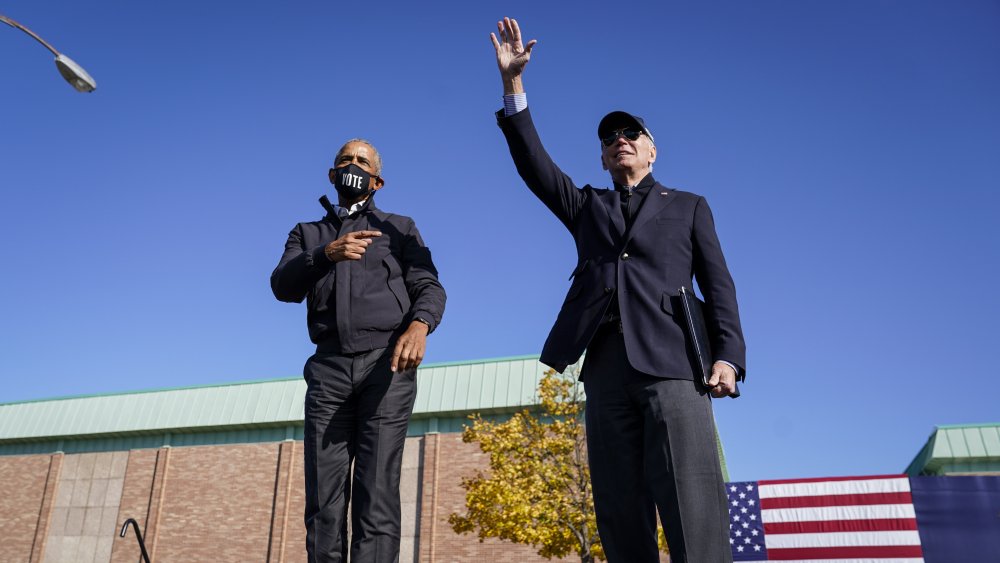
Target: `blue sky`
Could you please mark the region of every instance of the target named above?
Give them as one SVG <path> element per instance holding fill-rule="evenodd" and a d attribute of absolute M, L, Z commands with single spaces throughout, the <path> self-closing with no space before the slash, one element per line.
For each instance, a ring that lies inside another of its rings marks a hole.
<path fill-rule="evenodd" d="M 525 77 L 530 106 L 550 154 L 580 185 L 610 182 L 600 167 L 596 123 L 605 112 L 621 108 L 643 116 L 658 140 L 657 180 L 704 195 L 712 206 L 737 288 L 748 346 L 748 378 L 742 399 L 715 403 L 732 478 L 749 479 L 899 472 L 911 460 L 936 425 L 998 421 L 997 352 L 1000 154 L 1000 3 L 992 1 L 575 2 L 571 11 L 550 2 L 349 3 L 315 2 L 58 2 L 14 0 L 1 12 L 28 26 L 85 67 L 99 82 L 95 94 L 78 94 L 60 79 L 45 49 L 12 28 L 0 29 L 3 122 L 0 126 L 0 403 L 58 396 L 296 376 L 310 351 L 303 307 L 278 303 L 267 282 L 291 226 L 323 215 L 316 199 L 331 190 L 325 176 L 337 146 L 351 136 L 369 137 L 384 155 L 386 188 L 377 195 L 380 207 L 414 217 L 433 253 L 450 298 L 443 325 L 430 337 L 427 361 L 442 362 L 538 353 L 560 305 L 575 261 L 571 236 L 521 184 L 492 115 L 500 105 L 501 87 L 488 34 L 503 15 L 518 17 L 526 37 L 539 40 Z"/>

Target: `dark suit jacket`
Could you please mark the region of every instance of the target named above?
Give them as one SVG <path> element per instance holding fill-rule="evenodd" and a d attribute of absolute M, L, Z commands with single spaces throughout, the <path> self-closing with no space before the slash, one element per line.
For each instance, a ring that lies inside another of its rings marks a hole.
<path fill-rule="evenodd" d="M 529 188 L 574 235 L 579 262 L 572 275 L 572 283 L 557 319 L 543 347 L 541 361 L 559 371 L 578 360 L 593 337 L 613 298 L 618 298 L 628 360 L 634 368 L 652 376 L 693 379 L 696 369 L 687 345 L 678 293 L 680 287 L 692 287 L 692 277 L 696 278 L 707 305 L 705 309 L 714 359 L 736 364 L 740 376 L 745 375 L 745 349 L 734 286 L 718 240 L 711 211 L 704 197 L 654 184 L 642 204 L 627 235 L 618 191 L 587 186 L 579 188 L 556 166 L 542 146 L 527 109 L 506 118 L 499 112 L 497 122 L 505 135 L 515 166 Z"/>
<path fill-rule="evenodd" d="M 441 321 L 446 299 L 430 254 L 411 218 L 382 211 L 376 207 L 373 195 L 357 215 L 342 219 L 330 213 L 323 220 L 297 224 L 289 234 L 283 255 L 271 278 L 272 293 L 281 301 L 300 302 L 306 298 L 308 306 L 307 320 L 311 339 L 325 352 L 356 353 L 384 347 L 416 317 L 424 319 L 433 331 Z M 324 251 L 326 244 L 348 233 L 363 230 L 379 230 L 383 236 L 375 238 L 360 260 L 349 260 L 333 263 L 326 258 Z"/>

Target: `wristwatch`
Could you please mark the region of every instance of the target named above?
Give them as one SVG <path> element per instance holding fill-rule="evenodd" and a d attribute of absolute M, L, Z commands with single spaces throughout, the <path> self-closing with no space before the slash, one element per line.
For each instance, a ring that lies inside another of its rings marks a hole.
<path fill-rule="evenodd" d="M 431 323 L 425 319 L 419 316 L 417 316 L 413 318 L 413 320 L 424 324 L 430 329 L 431 327 Z"/>

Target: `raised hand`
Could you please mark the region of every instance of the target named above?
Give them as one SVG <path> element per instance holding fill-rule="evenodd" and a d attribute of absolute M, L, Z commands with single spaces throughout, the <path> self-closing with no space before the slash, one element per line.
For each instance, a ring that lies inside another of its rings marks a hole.
<path fill-rule="evenodd" d="M 497 62 L 504 84 L 504 94 L 511 94 L 523 91 L 520 80 L 525 66 L 530 59 L 531 50 L 538 41 L 534 40 L 529 41 L 526 46 L 522 44 L 521 33 L 517 21 L 511 18 L 506 17 L 501 21 L 497 23 L 498 34 L 491 33 L 490 36 L 496 52 Z"/>

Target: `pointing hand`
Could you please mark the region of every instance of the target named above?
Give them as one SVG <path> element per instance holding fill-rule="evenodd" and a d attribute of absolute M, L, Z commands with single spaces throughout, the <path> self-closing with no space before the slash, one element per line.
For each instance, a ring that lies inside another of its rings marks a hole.
<path fill-rule="evenodd" d="M 370 230 L 365 230 L 348 233 L 331 242 L 325 247 L 324 252 L 326 256 L 330 261 L 335 262 L 346 260 L 358 260 L 362 258 L 367 248 L 372 242 L 372 238 L 381 236 L 382 232 Z"/>

